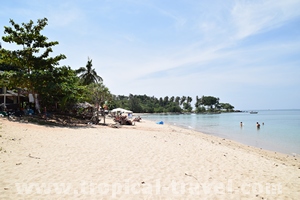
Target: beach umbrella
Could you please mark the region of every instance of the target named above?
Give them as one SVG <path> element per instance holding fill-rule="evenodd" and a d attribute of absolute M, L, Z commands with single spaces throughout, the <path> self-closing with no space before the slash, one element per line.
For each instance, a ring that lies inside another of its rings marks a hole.
<path fill-rule="evenodd" d="M 116 108 L 110 111 L 113 113 L 118 113 L 116 112 L 127 113 L 132 113 L 132 111 L 121 108 Z"/>

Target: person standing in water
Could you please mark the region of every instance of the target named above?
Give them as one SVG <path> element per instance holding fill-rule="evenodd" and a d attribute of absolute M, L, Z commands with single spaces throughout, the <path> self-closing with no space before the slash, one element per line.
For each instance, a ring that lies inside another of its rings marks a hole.
<path fill-rule="evenodd" d="M 260 127 L 260 125 L 257 121 L 256 126 L 258 130 Z"/>

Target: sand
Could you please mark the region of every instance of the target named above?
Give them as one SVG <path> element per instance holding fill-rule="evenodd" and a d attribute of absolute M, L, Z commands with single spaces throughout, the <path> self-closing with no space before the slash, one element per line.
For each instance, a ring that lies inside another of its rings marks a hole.
<path fill-rule="evenodd" d="M 134 126 L 123 126 L 119 128 L 113 128 L 106 126 L 76 127 L 69 128 L 44 126 L 26 123 L 12 122 L 0 117 L 0 199 L 300 199 L 300 158 L 295 155 L 286 155 L 246 146 L 236 142 L 168 125 L 158 125 L 153 122 L 143 120 Z M 107 123 L 113 123 L 108 118 Z"/>

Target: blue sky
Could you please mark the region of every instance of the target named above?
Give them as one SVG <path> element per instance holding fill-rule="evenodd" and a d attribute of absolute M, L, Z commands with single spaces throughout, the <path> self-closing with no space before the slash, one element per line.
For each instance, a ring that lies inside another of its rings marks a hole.
<path fill-rule="evenodd" d="M 53 48 L 53 56 L 62 53 L 68 57 L 59 63 L 76 69 L 86 64 L 89 56 L 93 61 L 93 66 L 99 75 L 104 79 L 104 83 L 112 93 L 122 95 L 137 94 L 160 97 L 171 96 L 191 96 L 194 100 L 196 96 L 208 95 L 219 97 L 221 102 L 230 103 L 237 109 L 285 109 L 300 108 L 300 0 L 281 0 L 277 1 L 267 0 L 217 0 L 213 1 L 203 0 L 68 0 L 62 1 L 54 0 L 10 0 L 1 3 L 0 16 L 0 27 L 9 26 L 9 18 L 13 19 L 17 23 L 28 22 L 31 18 L 34 22 L 44 17 L 48 18 L 48 24 L 42 33 L 52 41 L 58 41 L 59 45 Z M 2 41 L 2 46 L 9 49 L 14 47 Z M 4 34 L 1 30 L 0 37 Z"/>

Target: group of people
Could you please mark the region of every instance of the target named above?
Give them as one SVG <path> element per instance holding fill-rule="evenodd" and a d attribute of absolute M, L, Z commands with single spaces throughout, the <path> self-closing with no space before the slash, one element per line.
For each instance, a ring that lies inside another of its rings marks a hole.
<path fill-rule="evenodd" d="M 259 122 L 256 122 L 256 127 L 259 129 L 261 125 L 260 124 Z M 243 126 L 243 122 L 240 122 L 240 126 L 242 127 Z M 261 124 L 264 125 L 264 122 Z"/>
<path fill-rule="evenodd" d="M 4 111 L 2 111 L 0 110 L 1 115 L 9 117 L 12 116 L 21 117 L 25 115 L 32 115 L 34 114 L 34 110 L 28 106 L 27 107 L 25 110 L 23 107 L 22 107 L 15 109 L 8 109 L 5 105 L 2 110 Z"/>

